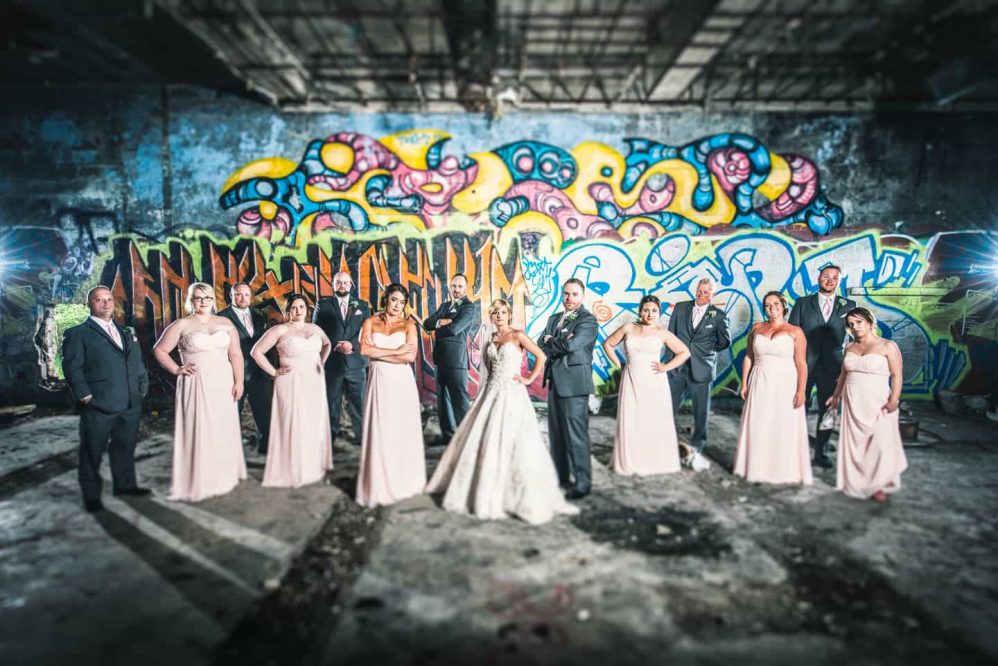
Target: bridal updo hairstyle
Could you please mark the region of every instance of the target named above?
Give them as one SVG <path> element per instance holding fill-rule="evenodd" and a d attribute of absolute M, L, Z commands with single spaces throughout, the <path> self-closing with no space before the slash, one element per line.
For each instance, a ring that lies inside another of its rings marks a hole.
<path fill-rule="evenodd" d="M 309 303 L 303 294 L 293 294 L 287 300 L 285 308 L 285 318 L 289 320 L 290 314 L 290 310 L 292 306 L 296 301 L 300 300 L 305 303 L 306 313 L 306 320 L 308 320 L 309 308 Z"/>
<path fill-rule="evenodd" d="M 406 303 L 408 303 L 409 297 L 409 293 L 405 286 L 399 283 L 390 283 L 381 297 L 380 306 L 383 311 L 387 306 L 388 301 L 392 294 L 397 292 L 401 293 Z"/>
<path fill-rule="evenodd" d="M 862 319 L 868 323 L 871 327 L 872 334 L 879 337 L 878 321 L 872 311 L 865 307 L 860 306 L 852 309 L 846 314 L 846 320 L 850 317 L 854 317 Z"/>

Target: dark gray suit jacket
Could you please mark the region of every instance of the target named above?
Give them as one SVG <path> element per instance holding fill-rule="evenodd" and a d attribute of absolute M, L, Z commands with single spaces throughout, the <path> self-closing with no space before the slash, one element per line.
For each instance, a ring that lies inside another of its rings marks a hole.
<path fill-rule="evenodd" d="M 450 368 L 467 370 L 469 366 L 468 355 L 468 342 L 472 330 L 477 321 L 477 304 L 464 297 L 459 305 L 450 300 L 442 303 L 435 313 L 426 319 L 423 324 L 424 328 L 435 333 L 435 339 L 432 355 L 433 361 L 438 368 Z M 452 319 L 451 323 L 441 326 L 436 325 L 439 319 Z"/>
<path fill-rule="evenodd" d="M 846 336 L 846 325 L 845 316 L 847 312 L 856 307 L 855 301 L 839 296 L 835 296 L 835 305 L 827 323 L 825 322 L 820 308 L 819 295 L 816 293 L 796 300 L 788 319 L 789 323 L 801 327 L 805 333 L 807 344 L 806 356 L 809 375 L 814 371 L 815 367 L 821 367 L 837 375 L 841 367 Z"/>
<path fill-rule="evenodd" d="M 265 333 L 268 323 L 266 318 L 263 314 L 251 308 L 249 310 L 254 329 L 252 337 L 247 331 L 234 310 L 231 306 L 218 312 L 218 315 L 226 318 L 232 321 L 237 331 L 244 362 L 244 383 L 271 379 L 256 363 L 250 355 L 252 348 Z M 272 358 L 267 354 L 273 364 L 276 360 L 276 356 Z"/>
<path fill-rule="evenodd" d="M 564 323 L 559 330 L 557 325 L 564 313 L 563 311 L 551 315 L 537 343 L 548 357 L 544 373 L 544 384 L 553 383 L 559 397 L 566 397 L 588 395 L 594 393 L 593 372 L 592 364 L 594 347 L 597 339 L 598 325 L 596 318 L 582 306 L 577 311 L 577 315 Z M 547 335 L 553 336 L 545 342 Z"/>
<path fill-rule="evenodd" d="M 350 297 L 347 317 L 344 321 L 337 296 L 320 299 L 313 313 L 313 322 L 323 330 L 334 348 L 340 341 L 347 341 L 351 343 L 353 350 L 351 354 L 331 352 L 325 366 L 327 376 L 340 376 L 352 371 L 365 369 L 369 363 L 367 357 L 360 354 L 359 334 L 364 321 L 369 315 L 369 307 L 367 303 Z"/>
<path fill-rule="evenodd" d="M 149 382 L 140 347 L 129 332 L 115 324 L 123 344 L 123 349 L 118 347 L 104 329 L 88 317 L 86 321 L 67 330 L 64 335 L 63 352 L 63 370 L 70 387 L 77 401 L 91 394 L 92 400 L 87 407 L 106 413 L 117 413 L 139 405 L 148 391 Z"/>
<path fill-rule="evenodd" d="M 675 304 L 669 323 L 669 330 L 690 349 L 691 357 L 686 363 L 690 368 L 692 380 L 696 382 L 712 381 L 716 376 L 716 362 L 717 352 L 727 349 L 731 344 L 731 340 L 725 313 L 711 303 L 695 330 L 692 325 L 692 317 L 694 301 L 685 301 Z M 673 357 L 670 351 L 667 358 Z"/>

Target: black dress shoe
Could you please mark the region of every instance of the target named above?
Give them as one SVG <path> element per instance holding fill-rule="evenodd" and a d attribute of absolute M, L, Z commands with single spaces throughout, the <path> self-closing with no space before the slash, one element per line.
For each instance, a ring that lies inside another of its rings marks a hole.
<path fill-rule="evenodd" d="M 579 489 L 573 488 L 565 492 L 565 498 L 569 500 L 574 500 L 581 499 L 585 497 L 589 494 L 589 491 L 583 491 Z"/>
<path fill-rule="evenodd" d="M 134 496 L 138 497 L 151 495 L 153 493 L 150 489 L 138 487 L 128 489 L 116 490 L 112 493 L 116 496 Z"/>
<path fill-rule="evenodd" d="M 104 510 L 104 506 L 100 498 L 95 500 L 84 500 L 84 507 L 87 512 L 92 513 L 98 512 Z"/>
<path fill-rule="evenodd" d="M 832 461 L 826 456 L 822 455 L 823 456 L 816 456 L 813 461 L 813 465 L 826 469 L 829 469 L 833 467 Z"/>

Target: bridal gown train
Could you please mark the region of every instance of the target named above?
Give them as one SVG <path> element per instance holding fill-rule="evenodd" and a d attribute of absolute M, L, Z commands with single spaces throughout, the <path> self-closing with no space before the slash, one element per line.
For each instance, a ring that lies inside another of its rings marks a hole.
<path fill-rule="evenodd" d="M 233 372 L 228 356 L 230 338 L 227 330 L 221 329 L 210 333 L 199 331 L 182 334 L 178 344 L 182 362 L 196 365 L 196 374 L 177 376 L 174 446 L 171 489 L 168 497 L 172 500 L 197 501 L 230 492 L 247 474 L 243 453 L 237 402 L 232 398 Z"/>
<path fill-rule="evenodd" d="M 521 372 L 522 350 L 512 342 L 497 346 L 490 343 L 486 350 L 490 367 L 486 383 L 446 449 L 426 489 L 429 494 L 444 493 L 443 508 L 450 511 L 472 514 L 482 519 L 498 519 L 513 515 L 531 524 L 547 523 L 555 514 L 576 514 L 579 510 L 564 499 L 549 451 L 543 440 L 537 417 L 525 386 L 512 379 Z"/>

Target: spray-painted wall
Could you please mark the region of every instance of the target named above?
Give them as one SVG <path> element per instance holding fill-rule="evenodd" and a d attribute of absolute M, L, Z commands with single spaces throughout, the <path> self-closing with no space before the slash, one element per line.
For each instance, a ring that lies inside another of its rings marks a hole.
<path fill-rule="evenodd" d="M 6 114 L 4 143 L 18 150 L 0 158 L 0 209 L 5 257 L 0 388 L 38 380 L 53 333 L 46 315 L 56 303 L 81 300 L 88 286 L 109 283 L 121 300 L 120 321 L 135 327 L 145 348 L 180 313 L 184 288 L 195 279 L 213 283 L 222 303 L 228 284 L 248 279 L 260 304 L 278 319 L 288 294 L 301 291 L 313 299 L 331 294 L 331 274 L 342 267 L 353 273 L 360 297 L 375 303 L 388 282 L 399 281 L 412 288 L 412 313 L 421 320 L 442 300 L 449 275 L 466 272 L 484 318 L 492 298 L 511 298 L 515 323 L 535 334 L 558 305 L 558 284 L 578 276 L 588 285 L 587 301 L 606 335 L 633 316 L 640 297 L 649 292 L 670 303 L 688 299 L 698 278 L 709 275 L 720 284 L 717 299 L 729 314 L 735 344 L 721 362 L 717 390 L 733 383 L 749 327 L 761 318 L 761 294 L 777 288 L 793 299 L 812 291 L 819 266 L 832 262 L 843 268 L 842 290 L 877 312 L 882 331 L 904 350 L 906 395 L 923 397 L 943 388 L 985 391 L 983 372 L 995 366 L 994 265 L 998 251 L 985 146 L 998 132 L 989 118 L 668 114 L 651 116 L 533 115 L 494 119 L 465 115 L 281 115 L 244 101 L 179 88 L 109 98 L 87 93 L 71 109 L 36 92 Z M 428 335 L 416 370 L 426 398 L 434 391 Z M 607 359 L 596 356 L 597 382 L 610 389 Z"/>

